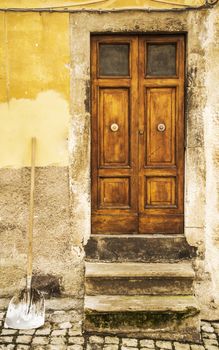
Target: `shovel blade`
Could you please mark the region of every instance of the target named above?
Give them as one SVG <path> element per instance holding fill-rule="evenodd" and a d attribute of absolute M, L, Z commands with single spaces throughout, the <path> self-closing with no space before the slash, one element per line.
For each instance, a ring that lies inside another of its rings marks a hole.
<path fill-rule="evenodd" d="M 33 329 L 38 328 L 44 324 L 45 320 L 45 303 L 44 298 L 39 291 L 33 290 L 31 292 L 31 299 L 27 292 L 21 292 L 18 296 L 14 296 L 10 301 L 6 316 L 5 323 L 5 328 L 22 329 Z M 37 294 L 37 299 L 36 297 Z"/>

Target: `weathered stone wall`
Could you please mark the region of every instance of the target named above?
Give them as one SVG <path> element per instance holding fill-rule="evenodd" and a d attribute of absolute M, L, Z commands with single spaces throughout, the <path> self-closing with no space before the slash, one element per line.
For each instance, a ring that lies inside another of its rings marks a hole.
<path fill-rule="evenodd" d="M 210 12 L 206 25 L 207 34 L 204 39 L 204 46 L 206 49 L 206 66 L 205 85 L 207 94 L 206 103 L 203 115 L 204 115 L 205 145 L 206 173 L 206 193 L 205 216 L 205 234 L 206 256 L 206 265 L 212 278 L 213 300 L 218 308 L 219 302 L 219 227 L 219 144 L 219 70 L 219 3 L 217 6 L 217 10 Z"/>
<path fill-rule="evenodd" d="M 83 266 L 77 249 L 78 245 L 77 239 L 71 234 L 69 212 L 69 190 L 68 181 L 69 175 L 67 167 L 41 167 L 36 169 L 35 211 L 34 216 L 34 275 L 35 279 L 34 283 L 48 294 L 47 296 L 74 295 L 79 297 L 83 297 L 83 280 L 82 278 Z M 18 170 L 6 169 L 0 171 L 1 193 L 0 203 L 1 209 L 1 219 L 0 223 L 1 233 L 1 297 L 8 297 L 25 284 L 27 241 L 26 239 L 28 226 L 29 204 L 30 170 L 27 167 Z"/>
<path fill-rule="evenodd" d="M 206 110 L 209 99 L 209 89 L 217 102 L 212 86 L 216 85 L 216 74 L 211 73 L 211 62 L 215 61 L 215 70 L 219 68 L 216 63 L 217 49 L 214 50 L 214 59 L 211 49 L 215 41 L 215 37 L 218 32 L 216 20 L 218 13 L 218 6 L 210 10 L 160 13 L 147 13 L 140 11 L 117 13 L 79 13 L 71 15 L 72 71 L 72 109 L 73 115 L 78 115 L 78 107 L 82 104 L 80 119 L 82 124 L 87 124 L 88 119 L 87 110 L 84 103 L 89 97 L 89 92 L 86 88 L 89 84 L 90 50 L 90 37 L 91 33 L 114 32 L 133 33 L 152 32 L 164 32 L 168 33 L 179 32 L 185 32 L 187 36 L 186 61 L 186 99 L 185 103 L 186 133 L 186 157 L 185 196 L 185 232 L 187 239 L 190 244 L 198 247 L 198 257 L 195 263 L 195 267 L 197 274 L 195 289 L 202 308 L 202 318 L 214 318 L 219 317 L 219 305 L 216 299 L 216 291 L 219 287 L 218 280 L 218 272 L 213 267 L 212 263 L 218 260 L 219 252 L 215 243 L 215 237 L 219 238 L 219 233 L 212 234 L 210 228 L 216 220 L 216 216 L 212 215 L 216 207 L 217 198 L 208 206 L 206 199 L 206 195 L 209 186 L 211 176 L 216 182 L 216 177 L 209 168 L 209 159 L 205 156 L 213 146 L 217 144 L 217 140 L 211 139 L 211 146 L 207 141 L 206 127 L 212 117 L 210 111 Z M 89 238 L 89 226 L 84 232 L 84 243 Z M 89 173 L 90 161 L 87 152 L 87 166 L 85 174 Z M 84 209 L 84 216 L 89 212 L 87 205 Z M 210 135 L 216 134 L 216 130 L 210 130 Z M 86 182 L 89 189 L 89 176 Z M 80 41 L 76 40 L 80 32 Z M 208 214 L 211 206 L 211 215 Z M 215 157 L 213 163 L 217 163 Z"/>
<path fill-rule="evenodd" d="M 8 146 L 2 147 L 0 161 L 0 233 L 1 237 L 0 260 L 0 298 L 8 298 L 21 286 L 25 284 L 26 243 L 30 178 L 28 141 L 34 129 L 40 139 L 37 157 L 35 214 L 34 223 L 34 267 L 35 283 L 46 291 L 48 296 L 71 298 L 65 307 L 72 305 L 73 299 L 82 300 L 84 291 L 84 247 L 90 236 L 90 43 L 90 34 L 96 32 L 123 32 L 127 33 L 158 32 L 183 32 L 187 34 L 186 63 L 186 156 L 185 198 L 185 233 L 189 243 L 198 247 L 198 257 L 195 263 L 197 273 L 196 290 L 202 309 L 202 316 L 206 318 L 219 318 L 219 312 L 219 236 L 217 220 L 218 208 L 218 184 L 217 180 L 218 154 L 218 82 L 219 70 L 218 59 L 219 25 L 217 21 L 219 5 L 211 9 L 173 12 L 159 12 L 130 11 L 102 13 L 81 12 L 69 14 L 58 14 L 20 13 L 19 29 L 17 33 L 15 23 L 18 15 L 12 14 L 10 18 L 0 17 L 1 33 L 5 47 L 0 52 L 1 72 L 4 95 L 1 99 L 1 129 Z M 28 62 L 23 56 L 16 55 L 17 63 L 12 58 L 17 50 L 11 45 L 7 46 L 8 36 L 13 36 L 13 31 L 23 39 L 19 41 L 27 55 L 31 49 L 33 62 L 25 71 L 22 87 L 19 91 L 19 78 Z M 54 299 L 53 307 L 60 308 L 60 299 Z M 31 31 L 26 35 L 25 23 L 29 23 Z M 49 35 L 49 42 L 45 34 L 45 27 Z M 69 86 L 72 91 L 69 98 Z M 31 123 L 32 113 L 34 117 Z"/>

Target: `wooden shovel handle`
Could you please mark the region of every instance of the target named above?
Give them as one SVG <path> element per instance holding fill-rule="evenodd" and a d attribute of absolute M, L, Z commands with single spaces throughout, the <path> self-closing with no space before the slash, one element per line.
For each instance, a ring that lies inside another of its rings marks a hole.
<path fill-rule="evenodd" d="M 27 275 L 27 280 L 29 280 L 28 284 L 31 284 L 32 271 L 33 251 L 33 226 L 34 206 L 34 200 L 35 180 L 35 168 L 36 148 L 36 139 L 34 136 L 31 140 L 31 177 L 30 198 L 29 218 L 28 237 L 28 254 Z M 28 285 L 29 289 L 32 286 Z"/>

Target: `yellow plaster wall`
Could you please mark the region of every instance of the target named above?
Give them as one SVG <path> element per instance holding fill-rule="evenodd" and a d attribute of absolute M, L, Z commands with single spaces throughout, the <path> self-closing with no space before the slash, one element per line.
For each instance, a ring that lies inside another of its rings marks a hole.
<path fill-rule="evenodd" d="M 0 167 L 20 167 L 29 165 L 29 141 L 31 136 L 36 136 L 38 141 L 37 156 L 37 166 L 43 166 L 50 165 L 63 166 L 68 164 L 68 152 L 67 145 L 68 127 L 70 116 L 69 111 L 70 79 L 69 14 L 45 13 L 12 13 L 0 12 L 0 19 L 0 136 Z"/>
<path fill-rule="evenodd" d="M 1 8 L 29 8 L 33 7 L 38 8 L 43 8 L 48 7 L 50 8 L 54 7 L 59 8 L 80 9 L 84 8 L 101 9 L 111 9 L 131 7 L 140 8 L 144 7 L 147 8 L 171 8 L 195 6 L 201 6 L 205 4 L 205 0 L 124 0 L 63 0 L 1 0 Z"/>

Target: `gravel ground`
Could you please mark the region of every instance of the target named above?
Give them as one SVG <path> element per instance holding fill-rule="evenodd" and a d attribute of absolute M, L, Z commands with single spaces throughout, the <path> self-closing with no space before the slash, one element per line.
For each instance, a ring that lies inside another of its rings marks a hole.
<path fill-rule="evenodd" d="M 189 343 L 184 343 L 180 342 L 148 339 L 137 339 L 112 336 L 82 335 L 82 316 L 75 311 L 56 311 L 47 315 L 46 323 L 43 327 L 36 330 L 16 330 L 4 328 L 4 324 L 5 312 L 0 312 L 0 350 L 26 350 L 30 349 L 39 350 L 43 349 L 48 350 L 98 350 L 219 350 L 219 322 L 210 322 L 202 321 L 201 331 L 202 343 L 200 345 Z"/>

